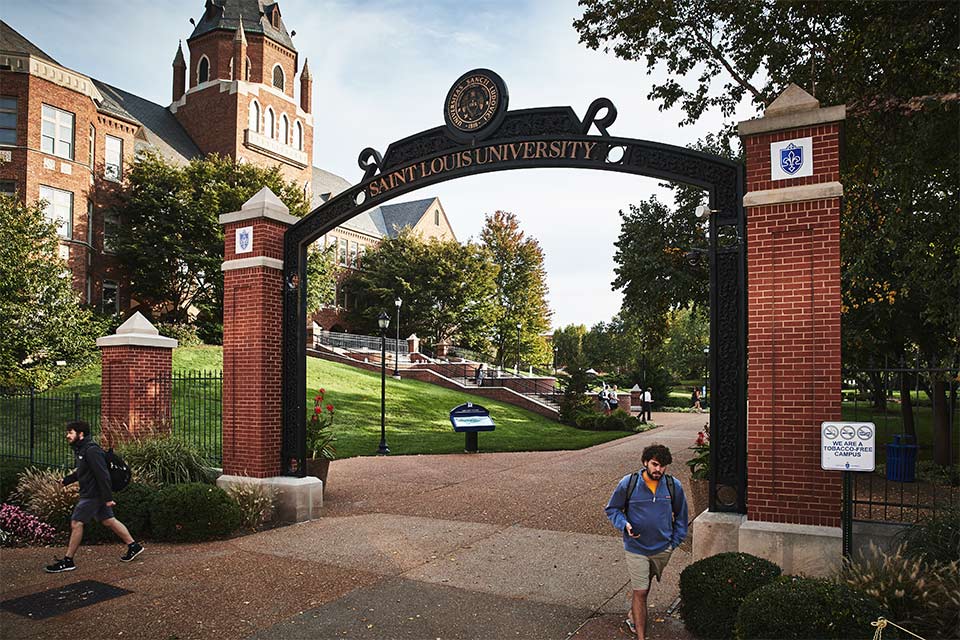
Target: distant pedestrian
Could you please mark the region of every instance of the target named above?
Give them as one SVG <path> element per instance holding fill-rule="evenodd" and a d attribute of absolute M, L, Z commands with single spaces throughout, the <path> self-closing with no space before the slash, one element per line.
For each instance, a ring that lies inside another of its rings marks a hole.
<path fill-rule="evenodd" d="M 643 467 L 640 472 L 628 475 L 620 480 L 605 509 L 606 515 L 615 528 L 622 532 L 626 562 L 632 588 L 631 609 L 625 622 L 639 640 L 645 640 L 645 631 L 647 611 L 647 597 L 652 586 L 652 575 L 659 581 L 672 553 L 686 539 L 688 511 L 687 502 L 681 484 L 665 472 L 672 459 L 669 448 L 656 444 L 643 449 L 641 460 Z"/>
<path fill-rule="evenodd" d="M 476 371 L 476 384 L 478 387 L 482 386 L 485 374 L 485 363 L 480 363 Z"/>
<path fill-rule="evenodd" d="M 75 570 L 74 556 L 82 540 L 84 524 L 94 517 L 111 530 L 127 545 L 127 552 L 119 559 L 124 562 L 131 561 L 144 550 L 141 544 L 135 541 L 124 524 L 115 518 L 112 508 L 116 503 L 113 498 L 110 475 L 104 451 L 90 438 L 90 425 L 83 421 L 71 421 L 66 424 L 66 438 L 74 451 L 76 468 L 73 473 L 66 476 L 62 482 L 66 486 L 79 481 L 79 499 L 71 517 L 71 530 L 66 555 L 44 569 L 49 573 L 57 573 Z"/>
<path fill-rule="evenodd" d="M 600 403 L 601 408 L 605 415 L 610 415 L 610 410 L 609 393 L 605 383 L 603 383 L 603 386 L 598 394 L 598 398 Z"/>
<path fill-rule="evenodd" d="M 643 421 L 645 422 L 652 419 L 651 414 L 653 401 L 652 388 L 648 387 L 644 393 L 643 398 L 643 414 L 644 412 Z"/>
<path fill-rule="evenodd" d="M 691 401 L 692 403 L 692 408 L 698 413 L 702 413 L 701 402 L 701 396 L 699 388 L 694 387 L 692 391 Z"/>
<path fill-rule="evenodd" d="M 617 410 L 619 402 L 618 393 L 618 389 L 617 385 L 612 385 L 612 388 L 608 390 L 607 397 L 608 395 L 608 402 L 611 412 Z"/>

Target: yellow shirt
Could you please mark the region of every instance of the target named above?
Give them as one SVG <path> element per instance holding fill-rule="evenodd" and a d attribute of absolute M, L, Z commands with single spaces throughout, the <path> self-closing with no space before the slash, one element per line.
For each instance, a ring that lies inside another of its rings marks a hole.
<path fill-rule="evenodd" d="M 656 491 L 659 481 L 651 478 L 647 473 L 643 473 L 643 478 L 646 485 L 649 489 L 655 496 Z"/>

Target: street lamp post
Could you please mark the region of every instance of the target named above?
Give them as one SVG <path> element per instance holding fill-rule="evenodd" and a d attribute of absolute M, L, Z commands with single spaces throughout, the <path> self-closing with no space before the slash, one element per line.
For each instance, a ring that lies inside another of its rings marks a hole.
<path fill-rule="evenodd" d="M 553 350 L 553 366 L 554 376 L 558 375 L 557 374 L 557 359 L 558 347 L 554 345 Z"/>
<path fill-rule="evenodd" d="M 522 324 L 518 322 L 516 325 L 517 333 L 517 355 L 515 371 L 519 377 L 520 348 L 521 348 L 520 342 L 521 338 L 520 332 Z"/>
<path fill-rule="evenodd" d="M 396 325 L 396 334 L 395 357 L 395 366 L 393 374 L 393 378 L 400 379 L 398 368 L 399 360 L 399 349 L 400 327 L 400 310 L 403 300 L 397 296 L 395 303 L 397 312 Z"/>
<path fill-rule="evenodd" d="M 382 310 L 378 318 L 378 325 L 380 329 L 381 339 L 381 437 L 377 455 L 388 455 L 390 451 L 387 445 L 385 434 L 385 343 L 386 331 L 389 325 L 390 320 L 388 315 Z"/>

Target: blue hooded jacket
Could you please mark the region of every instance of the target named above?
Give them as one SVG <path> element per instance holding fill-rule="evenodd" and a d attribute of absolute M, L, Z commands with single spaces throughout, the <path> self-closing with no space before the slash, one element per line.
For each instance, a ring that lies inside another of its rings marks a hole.
<path fill-rule="evenodd" d="M 622 532 L 625 550 L 632 553 L 648 556 L 659 553 L 670 547 L 676 548 L 686 538 L 687 532 L 688 507 L 683 489 L 679 481 L 674 478 L 676 499 L 680 511 L 674 517 L 671 500 L 665 477 L 660 480 L 655 494 L 651 492 L 641 475 L 629 500 L 626 519 L 622 511 L 630 478 L 628 474 L 618 484 L 605 509 L 608 518 L 615 528 Z M 625 530 L 628 517 L 634 533 L 640 533 L 639 537 L 635 538 L 628 536 Z"/>

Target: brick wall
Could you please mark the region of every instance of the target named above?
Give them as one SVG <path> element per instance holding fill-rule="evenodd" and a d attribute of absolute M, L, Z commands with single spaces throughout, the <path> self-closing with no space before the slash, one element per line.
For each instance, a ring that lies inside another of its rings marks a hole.
<path fill-rule="evenodd" d="M 172 349 L 159 347 L 131 346 L 102 347 L 101 420 L 104 444 L 111 446 L 125 439 L 157 432 L 170 431 Z"/>
<path fill-rule="evenodd" d="M 762 521 L 838 527 L 840 512 L 840 473 L 820 470 L 820 422 L 840 418 L 840 257 L 839 229 L 840 197 L 823 199 L 750 207 L 747 214 L 748 326 L 749 343 L 748 364 L 748 519 Z M 747 159 L 748 192 L 839 181 L 839 123 L 744 137 Z M 770 182 L 770 142 L 812 136 L 815 160 L 814 176 Z"/>

